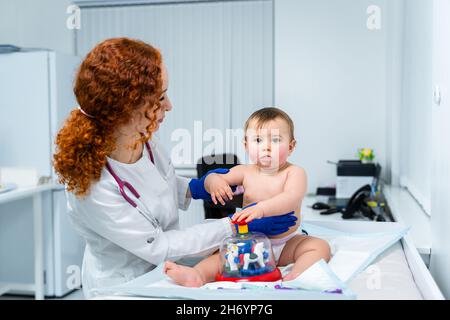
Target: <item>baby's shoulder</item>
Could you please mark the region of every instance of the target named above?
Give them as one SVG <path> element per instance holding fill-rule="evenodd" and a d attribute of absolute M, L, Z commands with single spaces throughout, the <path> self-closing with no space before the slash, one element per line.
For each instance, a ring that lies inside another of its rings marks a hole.
<path fill-rule="evenodd" d="M 257 166 L 254 164 L 241 164 L 234 167 L 232 168 L 238 170 L 239 170 L 245 173 L 251 172 L 256 170 Z"/>
<path fill-rule="evenodd" d="M 242 174 L 243 178 L 250 178 L 254 176 L 256 174 L 258 174 L 257 166 L 253 164 L 242 164 L 232 168 Z"/>
<path fill-rule="evenodd" d="M 289 165 L 286 169 L 286 174 L 287 172 L 288 176 L 292 176 L 299 177 L 299 176 L 306 177 L 306 171 L 301 167 L 296 165 L 290 164 Z"/>

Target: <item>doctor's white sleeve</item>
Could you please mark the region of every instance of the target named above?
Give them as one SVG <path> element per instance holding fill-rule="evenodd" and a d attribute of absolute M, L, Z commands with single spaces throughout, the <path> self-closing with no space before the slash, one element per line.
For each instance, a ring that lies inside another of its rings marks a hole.
<path fill-rule="evenodd" d="M 228 218 L 224 218 L 216 221 L 197 225 L 183 230 L 176 230 L 162 231 L 157 234 L 149 221 L 139 214 L 137 210 L 124 200 L 116 190 L 102 187 L 102 192 L 79 201 L 77 213 L 85 226 L 104 238 L 142 259 L 154 265 L 158 265 L 166 260 L 176 260 L 180 258 L 208 254 L 219 247 L 223 239 L 232 234 L 232 228 Z"/>
<path fill-rule="evenodd" d="M 191 200 L 191 198 L 187 196 L 187 192 L 189 187 L 189 183 L 191 179 L 179 176 L 176 176 L 177 187 L 178 203 L 178 208 L 182 210 L 187 210 L 190 204 Z"/>

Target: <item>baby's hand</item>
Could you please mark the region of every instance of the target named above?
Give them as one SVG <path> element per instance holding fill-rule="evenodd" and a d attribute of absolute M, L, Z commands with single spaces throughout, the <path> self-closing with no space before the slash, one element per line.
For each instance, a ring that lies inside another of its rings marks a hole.
<path fill-rule="evenodd" d="M 217 174 L 211 174 L 206 177 L 205 183 L 205 189 L 210 193 L 212 201 L 215 205 L 219 201 L 223 205 L 225 205 L 225 200 L 228 201 L 233 199 L 233 193 L 231 188 L 225 180 Z"/>
<path fill-rule="evenodd" d="M 255 219 L 259 219 L 264 217 L 264 213 L 263 209 L 259 206 L 258 205 L 254 205 L 234 214 L 232 218 L 233 221 L 237 221 L 239 222 L 243 220 L 243 219 L 247 219 L 244 221 L 247 223 Z"/>

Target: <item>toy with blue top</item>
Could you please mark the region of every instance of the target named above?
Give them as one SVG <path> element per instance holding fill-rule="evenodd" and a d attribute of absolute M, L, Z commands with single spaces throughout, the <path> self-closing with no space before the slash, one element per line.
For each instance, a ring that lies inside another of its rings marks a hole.
<path fill-rule="evenodd" d="M 277 267 L 274 259 L 270 241 L 263 233 L 249 233 L 247 224 L 244 220 L 239 222 L 234 222 L 237 228 L 237 234 L 233 236 L 224 239 L 220 249 L 222 265 L 222 273 L 216 276 L 216 281 L 229 281 L 236 282 L 247 281 L 270 282 L 281 280 L 281 273 Z"/>

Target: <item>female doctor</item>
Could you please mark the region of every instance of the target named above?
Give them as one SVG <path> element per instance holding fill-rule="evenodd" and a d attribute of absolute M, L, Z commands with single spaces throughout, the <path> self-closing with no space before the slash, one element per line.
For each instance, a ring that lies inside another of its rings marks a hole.
<path fill-rule="evenodd" d="M 179 230 L 178 209 L 187 209 L 191 198 L 210 200 L 210 196 L 204 189 L 205 176 L 200 179 L 189 179 L 176 176 L 171 160 L 152 134 L 159 128 L 167 112 L 173 109 L 167 94 L 168 77 L 160 52 L 151 46 L 140 41 L 124 38 L 108 39 L 97 45 L 86 57 L 79 68 L 75 79 L 74 92 L 80 107 L 72 111 L 56 138 L 57 149 L 54 158 L 54 167 L 66 189 L 71 221 L 86 242 L 82 271 L 82 281 L 84 293 L 87 298 L 92 296 L 92 289 L 122 284 L 149 271 L 165 260 L 176 260 L 183 257 L 206 254 L 218 248 L 222 239 L 235 231 L 228 218 Z M 250 230 L 273 235 L 284 232 L 295 223 L 296 218 L 290 214 L 280 217 L 272 217 L 251 221 Z M 232 195 L 223 194 L 222 199 L 231 199 Z M 228 171 L 219 169 L 218 174 Z"/>

